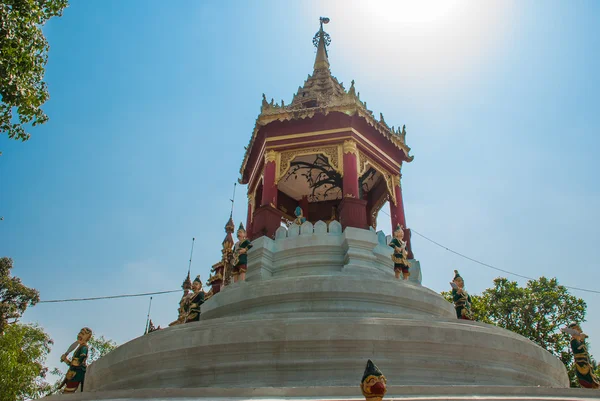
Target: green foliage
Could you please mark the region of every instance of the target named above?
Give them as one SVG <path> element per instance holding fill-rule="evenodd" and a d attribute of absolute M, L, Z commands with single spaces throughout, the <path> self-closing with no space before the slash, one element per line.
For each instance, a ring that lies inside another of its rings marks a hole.
<path fill-rule="evenodd" d="M 494 286 L 485 290 L 481 295 L 471 295 L 473 301 L 472 310 L 476 320 L 487 323 L 491 323 L 519 334 L 531 340 L 550 352 L 561 360 L 565 365 L 568 371 L 572 386 L 578 386 L 573 367 L 573 356 L 570 349 L 570 337 L 559 330 L 572 322 L 581 322 L 585 321 L 586 304 L 583 300 L 570 294 L 564 286 L 559 285 L 555 278 L 551 279 L 541 277 L 537 280 L 530 280 L 525 287 L 519 287 L 518 283 L 504 278 L 498 278 L 494 280 Z M 450 293 L 445 292 L 441 294 L 452 303 L 452 298 Z"/>
<path fill-rule="evenodd" d="M 8 134 L 9 138 L 25 141 L 30 138 L 30 134 L 26 132 L 24 125 L 30 123 L 34 126 L 44 123 L 49 119 L 40 107 L 49 99 L 47 86 L 43 79 L 48 58 L 49 45 L 42 31 L 43 25 L 51 18 L 55 16 L 61 16 L 63 10 L 68 4 L 68 0 L 3 0 L 0 5 L 0 132 Z"/>
<path fill-rule="evenodd" d="M 100 337 L 93 336 L 88 343 L 89 353 L 87 361 L 87 365 L 89 365 L 107 354 L 116 348 L 117 348 L 117 344 L 113 341 L 109 339 L 105 339 L 104 336 L 98 336 Z"/>
<path fill-rule="evenodd" d="M 39 294 L 37 290 L 24 286 L 18 277 L 11 277 L 10 272 L 13 267 L 13 262 L 11 258 L 4 257 L 0 259 L 0 336 L 6 329 L 8 324 L 17 322 L 28 306 L 35 305 L 39 300 Z"/>
<path fill-rule="evenodd" d="M 494 324 L 488 317 L 488 310 L 486 306 L 482 297 L 477 295 L 473 295 L 469 293 L 472 302 L 471 306 L 471 310 L 474 320 L 486 323 Z M 440 294 L 451 303 L 453 303 L 453 297 L 451 291 L 445 291 Z"/>
<path fill-rule="evenodd" d="M 555 278 L 551 279 L 541 277 L 537 280 L 530 280 L 524 288 L 518 286 L 516 282 L 503 278 L 498 278 L 494 280 L 495 287 L 485 290 L 482 295 L 484 303 L 487 307 L 489 319 L 496 324 L 526 337 L 535 342 L 558 357 L 568 366 L 572 360 L 572 355 L 570 351 L 570 337 L 560 332 L 560 328 L 565 326 L 572 322 L 581 322 L 585 321 L 586 303 L 581 299 L 569 294 L 568 290 L 564 287 L 559 285 Z"/>
<path fill-rule="evenodd" d="M 50 385 L 45 381 L 47 370 L 44 366 L 52 342 L 47 334 L 39 326 L 31 325 L 14 324 L 7 326 L 4 334 L 0 335 L 0 401 L 13 401 L 38 398 L 44 395 L 50 389 Z"/>

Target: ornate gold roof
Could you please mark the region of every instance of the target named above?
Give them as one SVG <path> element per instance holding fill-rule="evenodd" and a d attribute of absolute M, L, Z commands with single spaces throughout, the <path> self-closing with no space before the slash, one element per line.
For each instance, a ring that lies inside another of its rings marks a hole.
<path fill-rule="evenodd" d="M 325 115 L 335 111 L 344 113 L 350 116 L 357 115 L 364 118 L 367 122 L 405 154 L 407 162 L 413 161 L 413 156 L 409 155 L 410 148 L 405 143 L 406 132 L 404 128 L 397 130 L 393 127 L 389 128 L 381 113 L 378 121 L 372 111 L 368 110 L 367 103 L 360 100 L 360 93 L 357 93 L 353 82 L 348 90 L 331 74 L 326 47 L 330 39 L 328 34 L 323 31 L 322 22 L 321 28 L 315 36 L 314 42 L 318 42 L 313 74 L 308 76 L 303 86 L 299 87 L 291 102 L 286 105 L 283 100 L 278 104 L 272 99 L 268 102 L 264 93 L 260 113 L 256 120 L 254 130 L 246 150 L 240 172 L 242 176 L 259 129 L 264 126 L 274 121 L 285 121 L 299 119 L 311 118 L 317 113 Z"/>
<path fill-rule="evenodd" d="M 223 276 L 219 273 L 215 275 L 211 275 L 207 281 L 207 285 L 211 285 L 214 282 L 218 280 L 222 280 Z"/>

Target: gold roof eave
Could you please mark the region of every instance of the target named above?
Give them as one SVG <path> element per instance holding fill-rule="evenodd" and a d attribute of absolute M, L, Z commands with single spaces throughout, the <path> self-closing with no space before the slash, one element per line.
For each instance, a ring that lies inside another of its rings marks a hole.
<path fill-rule="evenodd" d="M 248 161 L 250 153 L 260 127 L 265 126 L 274 121 L 287 121 L 311 118 L 316 114 L 321 114 L 326 115 L 332 112 L 341 112 L 350 116 L 357 115 L 364 118 L 368 123 L 390 141 L 399 149 L 404 153 L 406 162 L 412 162 L 415 157 L 409 154 L 411 148 L 406 145 L 403 137 L 391 129 L 385 122 L 377 121 L 370 110 L 366 109 L 359 99 L 349 102 L 343 102 L 310 108 L 294 108 L 289 106 L 269 105 L 269 107 L 263 107 L 261 114 L 257 117 L 254 130 L 249 144 L 246 149 L 243 162 L 239 172 L 242 177 Z"/>

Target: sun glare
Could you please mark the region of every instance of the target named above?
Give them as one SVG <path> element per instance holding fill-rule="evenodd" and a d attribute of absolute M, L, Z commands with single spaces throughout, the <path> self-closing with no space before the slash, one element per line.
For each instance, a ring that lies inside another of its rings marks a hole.
<path fill-rule="evenodd" d="M 412 24 L 429 23 L 437 21 L 447 16 L 459 6 L 459 1 L 455 0 L 381 0 L 379 1 L 371 1 L 363 3 L 365 8 L 365 12 L 373 14 L 376 18 L 382 22 L 393 23 L 407 23 Z"/>

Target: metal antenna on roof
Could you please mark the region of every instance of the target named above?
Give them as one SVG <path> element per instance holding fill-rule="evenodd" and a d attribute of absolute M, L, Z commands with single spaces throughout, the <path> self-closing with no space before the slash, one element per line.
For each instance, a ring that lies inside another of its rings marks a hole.
<path fill-rule="evenodd" d="M 152 299 L 152 297 L 150 297 L 149 306 L 147 317 L 146 327 L 145 332 L 145 334 L 147 334 L 149 329 L 150 314 Z"/>
<path fill-rule="evenodd" d="M 190 277 L 191 267 L 193 253 L 195 238 L 192 239 L 192 244 L 190 256 L 188 270 L 188 277 Z"/>
<path fill-rule="evenodd" d="M 235 181 L 234 183 L 233 194 L 231 200 L 230 198 L 231 204 L 230 218 L 231 216 L 232 218 L 233 211 L 234 209 L 235 193 L 237 183 Z"/>

